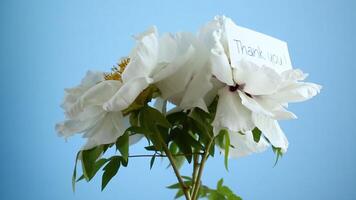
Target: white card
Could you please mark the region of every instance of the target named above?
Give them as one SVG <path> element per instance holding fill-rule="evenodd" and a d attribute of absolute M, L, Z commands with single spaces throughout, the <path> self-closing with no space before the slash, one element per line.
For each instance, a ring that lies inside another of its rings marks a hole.
<path fill-rule="evenodd" d="M 269 66 L 276 70 L 277 72 L 281 72 L 292 68 L 292 66 L 288 50 L 287 43 L 278 39 L 272 37 L 249 29 L 235 25 L 232 21 L 228 20 L 225 28 L 227 35 L 228 44 L 231 63 L 232 67 L 237 67 L 239 62 L 243 59 L 257 63 L 257 64 Z"/>

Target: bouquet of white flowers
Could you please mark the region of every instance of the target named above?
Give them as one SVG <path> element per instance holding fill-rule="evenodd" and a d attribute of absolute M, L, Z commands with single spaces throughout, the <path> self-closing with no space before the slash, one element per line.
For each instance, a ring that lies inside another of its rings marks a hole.
<path fill-rule="evenodd" d="M 297 102 L 307 100 L 319 93 L 321 86 L 303 81 L 307 76 L 300 70 L 292 68 L 286 44 L 276 39 L 238 26 L 230 19 L 223 16 L 218 16 L 204 26 L 195 34 L 184 32 L 159 36 L 155 27 L 151 27 L 145 32 L 135 36 L 137 43 L 128 57 L 123 58 L 110 72 L 88 72 L 79 86 L 65 90 L 65 96 L 62 105 L 67 120 L 56 125 L 56 129 L 60 136 L 69 137 L 76 133 L 81 133 L 88 141 L 77 154 L 73 178 L 73 190 L 76 181 L 83 180 L 90 181 L 102 167 L 103 172 L 102 179 L 102 190 L 121 167 L 129 167 L 129 158 L 136 157 L 129 153 L 129 146 L 144 137 L 149 141 L 145 148 L 149 153 L 151 168 L 156 157 L 167 157 L 179 182 L 168 187 L 178 190 L 176 197 L 184 196 L 188 200 L 195 200 L 199 198 L 220 199 L 241 199 L 219 180 L 216 190 L 200 183 L 205 163 L 210 156 L 214 156 L 216 146 L 224 155 L 226 169 L 229 158 L 235 158 L 263 151 L 271 146 L 279 158 L 288 149 L 288 141 L 279 125 L 277 120 L 294 119 L 295 115 L 286 109 L 289 102 Z M 193 166 L 192 176 L 181 176 L 179 168 L 186 161 Z M 110 148 L 116 148 L 119 153 L 109 156 L 104 153 Z M 81 162 L 83 175 L 77 177 L 77 161 Z"/>

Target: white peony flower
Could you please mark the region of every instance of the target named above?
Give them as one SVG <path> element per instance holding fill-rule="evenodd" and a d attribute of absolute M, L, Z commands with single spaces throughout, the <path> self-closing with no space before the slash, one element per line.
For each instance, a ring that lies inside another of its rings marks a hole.
<path fill-rule="evenodd" d="M 219 99 L 216 116 L 213 124 L 216 130 L 224 128 L 229 130 L 231 135 L 237 132 L 248 133 L 255 127 L 259 128 L 272 145 L 286 151 L 288 147 L 288 142 L 283 132 L 279 126 L 276 120 L 283 119 L 292 119 L 297 117 L 293 114 L 285 109 L 289 102 L 300 102 L 311 98 L 320 92 L 321 86 L 311 83 L 300 82 L 307 77 L 299 70 L 290 69 L 282 72 L 278 72 L 271 67 L 267 66 L 260 66 L 250 62 L 242 61 L 234 68 L 230 65 L 229 60 L 230 56 L 227 44 L 225 29 L 229 28 L 226 22 L 231 19 L 224 17 L 216 17 L 213 21 L 209 23 L 200 30 L 200 37 L 206 40 L 206 44 L 210 44 L 210 62 L 212 66 L 214 76 L 219 80 L 227 85 L 219 91 Z M 255 148 L 248 148 L 241 151 L 259 152 L 259 144 L 255 143 Z M 254 144 L 252 136 L 250 137 L 245 137 L 246 143 Z M 243 139 L 240 135 L 238 138 Z"/>
<path fill-rule="evenodd" d="M 194 54 L 194 49 L 191 42 L 191 35 L 187 34 L 178 34 L 174 36 L 169 34 L 165 34 L 159 38 L 155 27 L 152 27 L 147 31 L 136 37 L 137 44 L 129 56 L 130 61 L 122 75 L 123 85 L 113 97 L 109 101 L 104 104 L 104 109 L 110 111 L 120 111 L 128 107 L 143 90 L 151 84 L 155 84 L 160 90 L 162 95 L 165 99 L 172 98 L 186 89 L 186 86 L 192 78 L 192 73 L 196 73 L 196 70 L 190 68 L 189 64 L 189 59 Z M 186 71 L 186 73 L 181 73 Z"/>
<path fill-rule="evenodd" d="M 93 72 L 89 71 L 83 79 L 80 85 L 70 89 L 66 89 L 65 97 L 62 106 L 66 114 L 67 119 L 63 122 L 56 124 L 56 130 L 60 136 L 67 138 L 77 133 L 83 133 L 83 137 L 87 138 L 87 142 L 81 149 L 89 149 L 102 144 L 107 144 L 115 142 L 119 136 L 121 136 L 128 127 L 129 123 L 127 118 L 122 116 L 122 112 L 108 112 L 103 109 L 103 104 L 113 96 L 120 88 L 122 84 L 120 81 L 112 80 L 104 80 L 104 73 L 100 72 Z M 130 136 L 130 144 L 135 142 L 140 138 L 137 136 Z"/>

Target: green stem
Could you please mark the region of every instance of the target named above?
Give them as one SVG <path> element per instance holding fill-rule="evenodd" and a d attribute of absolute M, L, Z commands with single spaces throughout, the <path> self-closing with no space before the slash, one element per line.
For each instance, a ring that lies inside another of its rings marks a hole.
<path fill-rule="evenodd" d="M 194 154 L 193 159 L 193 167 L 192 182 L 192 187 L 191 192 L 193 192 L 196 186 L 197 172 L 198 174 L 199 164 L 199 154 Z"/>
<path fill-rule="evenodd" d="M 207 160 L 209 156 L 209 152 L 212 144 L 213 144 L 214 138 L 212 138 L 209 143 L 206 149 L 205 150 L 204 155 L 203 155 L 201 160 L 199 169 L 196 180 L 195 187 L 192 193 L 192 200 L 197 200 L 199 192 L 201 179 L 203 172 L 204 167 Z"/>
<path fill-rule="evenodd" d="M 191 200 L 190 194 L 189 191 L 189 187 L 186 186 L 183 180 L 175 163 L 174 159 L 167 146 L 164 143 L 163 147 L 166 154 L 170 162 L 172 167 L 179 182 L 182 188 L 182 190 L 184 193 L 186 200 Z"/>

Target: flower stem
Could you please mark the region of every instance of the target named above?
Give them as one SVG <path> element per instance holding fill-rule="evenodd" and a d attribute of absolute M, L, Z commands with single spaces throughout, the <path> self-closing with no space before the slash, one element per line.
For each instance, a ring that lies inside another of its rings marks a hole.
<path fill-rule="evenodd" d="M 193 159 L 193 166 L 192 181 L 192 186 L 191 193 L 193 192 L 196 186 L 197 172 L 198 174 L 199 166 L 199 154 L 194 154 Z"/>
<path fill-rule="evenodd" d="M 182 190 L 185 196 L 186 200 L 191 200 L 191 197 L 189 191 L 189 187 L 186 186 L 182 178 L 176 165 L 172 155 L 167 146 L 164 143 L 163 147 L 164 151 L 166 154 L 170 162 L 172 167 L 179 182 L 182 188 Z"/>
<path fill-rule="evenodd" d="M 192 200 L 197 200 L 199 195 L 200 184 L 203 171 L 205 164 L 209 156 L 209 152 L 212 144 L 213 144 L 214 138 L 211 138 L 211 139 L 206 149 L 205 150 L 204 155 L 202 157 L 200 164 L 199 169 L 196 180 L 195 181 L 195 186 L 193 191 L 192 192 Z"/>

